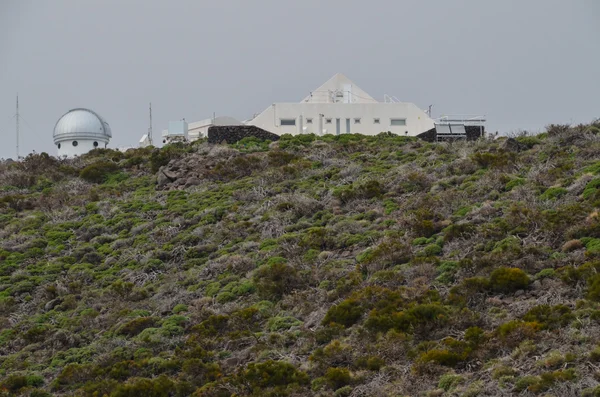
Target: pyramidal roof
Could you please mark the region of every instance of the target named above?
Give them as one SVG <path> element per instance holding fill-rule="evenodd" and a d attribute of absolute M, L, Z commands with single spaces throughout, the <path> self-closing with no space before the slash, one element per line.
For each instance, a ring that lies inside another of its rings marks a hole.
<path fill-rule="evenodd" d="M 331 78 L 319 87 L 311 92 L 312 93 L 302 100 L 302 102 L 317 103 L 330 103 L 334 102 L 351 103 L 377 103 L 378 101 L 372 97 L 365 91 L 352 82 L 348 77 L 341 73 L 337 73 Z"/>

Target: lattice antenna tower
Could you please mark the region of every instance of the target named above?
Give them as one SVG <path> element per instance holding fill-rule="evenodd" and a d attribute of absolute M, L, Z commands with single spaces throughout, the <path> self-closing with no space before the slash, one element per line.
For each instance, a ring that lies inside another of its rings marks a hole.
<path fill-rule="evenodd" d="M 19 141 L 20 137 L 20 123 L 19 102 L 18 95 L 17 93 L 16 102 L 16 112 L 15 116 L 16 122 L 16 152 L 17 160 L 20 159 Z"/>
<path fill-rule="evenodd" d="M 149 110 L 149 121 L 148 136 L 148 140 L 150 145 L 153 145 L 153 141 L 152 132 L 153 134 L 152 127 L 152 108 L 151 103 L 150 101 Z"/>

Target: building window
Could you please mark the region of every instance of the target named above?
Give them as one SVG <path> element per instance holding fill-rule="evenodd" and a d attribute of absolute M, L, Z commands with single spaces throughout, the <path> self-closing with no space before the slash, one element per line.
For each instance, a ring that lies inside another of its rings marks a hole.
<path fill-rule="evenodd" d="M 61 144 L 60 143 L 57 145 L 59 150 L 61 148 Z"/>
<path fill-rule="evenodd" d="M 355 118 L 354 121 L 355 124 L 359 124 L 361 123 L 361 119 L 359 118 Z"/>
<path fill-rule="evenodd" d="M 78 142 L 77 141 L 73 141 L 72 144 L 74 147 L 78 146 Z"/>
<path fill-rule="evenodd" d="M 280 119 L 280 125 L 283 126 L 295 126 L 296 124 L 296 119 Z"/>
<path fill-rule="evenodd" d="M 374 118 L 374 124 L 380 124 L 380 119 L 378 118 Z"/>
<path fill-rule="evenodd" d="M 307 124 L 311 124 L 313 123 L 313 119 L 311 118 L 307 118 L 306 121 Z"/>
<path fill-rule="evenodd" d="M 393 126 L 405 126 L 406 124 L 406 119 L 402 118 L 392 118 L 390 121 L 390 125 Z"/>
<path fill-rule="evenodd" d="M 96 141 L 94 141 L 93 145 L 96 149 L 98 146 L 98 142 Z"/>
<path fill-rule="evenodd" d="M 326 118 L 326 124 L 331 124 L 332 123 L 332 119 L 330 118 Z"/>

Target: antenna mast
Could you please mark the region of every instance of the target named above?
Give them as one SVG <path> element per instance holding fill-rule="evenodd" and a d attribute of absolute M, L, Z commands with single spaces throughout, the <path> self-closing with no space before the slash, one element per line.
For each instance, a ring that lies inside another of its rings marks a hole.
<path fill-rule="evenodd" d="M 17 160 L 20 159 L 19 148 L 20 127 L 19 122 L 20 122 L 19 105 L 18 95 L 17 93 L 16 102 L 16 150 Z"/>
<path fill-rule="evenodd" d="M 151 103 L 150 101 L 149 112 L 149 123 L 148 136 L 148 140 L 150 145 L 153 145 L 152 130 L 152 110 Z"/>

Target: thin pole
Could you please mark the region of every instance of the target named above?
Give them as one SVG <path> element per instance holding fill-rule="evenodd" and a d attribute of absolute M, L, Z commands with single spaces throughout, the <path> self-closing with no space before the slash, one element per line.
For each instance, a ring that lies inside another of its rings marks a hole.
<path fill-rule="evenodd" d="M 20 123 L 19 104 L 18 95 L 17 93 L 16 104 L 16 147 L 17 161 L 20 157 L 19 142 L 20 130 L 20 126 L 19 121 Z"/>
<path fill-rule="evenodd" d="M 150 101 L 149 110 L 149 123 L 148 136 L 148 140 L 150 145 L 153 145 L 153 141 L 152 132 L 153 134 L 152 127 L 152 110 L 151 103 Z"/>

